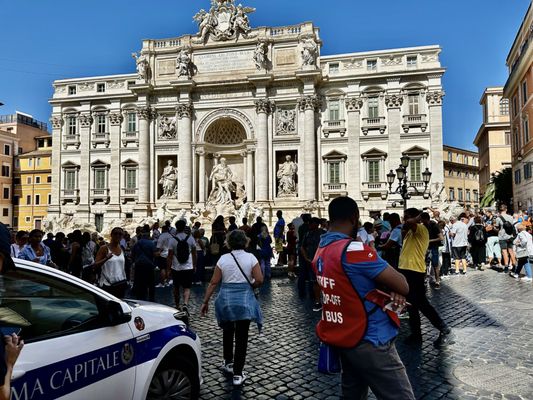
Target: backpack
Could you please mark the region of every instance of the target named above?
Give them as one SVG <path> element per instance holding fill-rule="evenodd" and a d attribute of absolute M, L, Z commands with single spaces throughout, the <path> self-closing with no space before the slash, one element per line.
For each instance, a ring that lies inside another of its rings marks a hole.
<path fill-rule="evenodd" d="M 177 259 L 180 264 L 186 264 L 189 259 L 190 251 L 190 247 L 188 243 L 188 238 L 189 240 L 190 235 L 187 235 L 184 240 L 181 240 L 176 237 L 175 238 L 177 242 L 176 249 L 176 253 L 175 255 Z"/>
<path fill-rule="evenodd" d="M 504 218 L 503 224 L 503 228 L 506 234 L 512 236 L 516 235 L 515 234 L 515 230 L 513 224 L 505 219 Z"/>
<path fill-rule="evenodd" d="M 481 244 L 485 243 L 485 236 L 482 228 L 479 228 L 475 230 L 473 237 L 475 243 L 477 244 Z"/>

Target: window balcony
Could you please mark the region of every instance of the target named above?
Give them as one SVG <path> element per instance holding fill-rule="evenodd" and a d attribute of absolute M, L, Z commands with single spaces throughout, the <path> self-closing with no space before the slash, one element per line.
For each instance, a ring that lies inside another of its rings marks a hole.
<path fill-rule="evenodd" d="M 428 124 L 427 121 L 427 114 L 416 114 L 414 115 L 407 115 L 403 116 L 403 122 L 402 126 L 405 133 L 409 132 L 410 128 L 421 128 L 422 132 L 426 132 Z"/>
<path fill-rule="evenodd" d="M 103 202 L 107 205 L 109 203 L 110 199 L 109 195 L 110 191 L 109 189 L 91 189 L 90 196 L 91 194 L 91 201 L 93 205 L 97 203 L 98 202 Z"/>
<path fill-rule="evenodd" d="M 329 134 L 333 132 L 340 132 L 341 136 L 344 137 L 346 130 L 346 124 L 344 119 L 342 120 L 331 120 L 325 121 L 323 128 L 323 132 L 325 137 L 329 137 Z"/>
<path fill-rule="evenodd" d="M 80 200 L 79 193 L 80 193 L 79 189 L 63 189 L 62 192 L 62 204 L 64 205 L 70 202 L 75 204 L 79 204 Z"/>
<path fill-rule="evenodd" d="M 124 147 L 127 147 L 129 143 L 134 143 L 138 145 L 138 132 L 136 131 L 131 131 L 129 132 L 124 132 L 122 136 L 122 143 Z"/>
<path fill-rule="evenodd" d="M 68 134 L 63 136 L 63 147 L 65 150 L 70 146 L 74 146 L 78 150 L 81 144 L 80 140 L 80 136 L 77 134 Z"/>
<path fill-rule="evenodd" d="M 345 183 L 324 183 L 323 186 L 323 196 L 326 201 L 331 197 L 345 196 L 348 194 L 347 189 L 347 184 Z"/>
<path fill-rule="evenodd" d="M 386 131 L 385 117 L 380 117 L 372 118 L 365 117 L 363 120 L 362 126 L 361 128 L 365 136 L 366 135 L 367 135 L 370 130 L 379 130 L 380 134 L 382 134 Z"/>
<path fill-rule="evenodd" d="M 109 147 L 110 143 L 110 137 L 109 133 L 93 133 L 92 138 L 92 148 L 96 148 L 98 144 L 103 144 L 107 148 Z"/>
<path fill-rule="evenodd" d="M 386 182 L 362 182 L 362 196 L 365 201 L 372 197 L 381 197 L 382 200 L 386 200 L 388 196 L 388 186 Z"/>
<path fill-rule="evenodd" d="M 123 204 L 125 204 L 129 201 L 137 201 L 138 199 L 138 189 L 136 188 L 122 188 L 121 193 L 121 200 Z"/>

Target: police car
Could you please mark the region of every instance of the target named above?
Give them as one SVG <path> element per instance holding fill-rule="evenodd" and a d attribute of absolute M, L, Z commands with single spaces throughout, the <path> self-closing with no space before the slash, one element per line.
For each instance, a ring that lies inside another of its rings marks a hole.
<path fill-rule="evenodd" d="M 0 276 L 0 321 L 4 328 L 19 332 L 26 344 L 15 366 L 11 400 L 48 400 L 52 399 L 93 400 L 117 400 L 198 399 L 201 380 L 201 348 L 198 336 L 179 320 L 175 309 L 147 302 L 122 301 L 88 283 L 56 270 L 23 260 L 15 260 L 16 269 Z"/>

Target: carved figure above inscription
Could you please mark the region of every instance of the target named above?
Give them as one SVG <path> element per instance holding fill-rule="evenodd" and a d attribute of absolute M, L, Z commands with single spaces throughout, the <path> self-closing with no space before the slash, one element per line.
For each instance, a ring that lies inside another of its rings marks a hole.
<path fill-rule="evenodd" d="M 316 63 L 318 55 L 318 46 L 313 38 L 302 39 L 301 44 L 302 48 L 301 52 L 302 58 L 302 63 L 303 67 L 316 67 Z"/>
<path fill-rule="evenodd" d="M 135 51 L 133 54 L 132 52 L 132 56 L 136 61 L 136 67 L 137 69 L 138 79 L 144 81 L 146 84 L 149 80 L 150 78 L 150 68 L 148 60 L 145 55 L 141 53 L 139 56 Z"/>
<path fill-rule="evenodd" d="M 296 112 L 294 108 L 288 109 L 284 109 L 280 108 L 277 113 L 276 132 L 279 135 L 292 134 L 296 132 Z"/>
<path fill-rule="evenodd" d="M 161 140 L 171 140 L 176 139 L 177 132 L 176 129 L 176 120 L 174 117 L 162 116 L 160 120 L 159 127 L 159 133 L 158 138 Z"/>
<path fill-rule="evenodd" d="M 257 70 L 267 70 L 268 68 L 268 61 L 267 59 L 268 47 L 267 43 L 263 41 L 259 41 L 256 46 L 256 48 L 254 52 L 254 57 L 253 57 L 255 64 Z"/>
<path fill-rule="evenodd" d="M 183 49 L 179 52 L 176 63 L 176 67 L 178 75 L 178 77 L 184 77 L 187 79 L 191 79 L 195 72 L 195 69 L 191 59 L 191 54 L 190 50 Z"/>

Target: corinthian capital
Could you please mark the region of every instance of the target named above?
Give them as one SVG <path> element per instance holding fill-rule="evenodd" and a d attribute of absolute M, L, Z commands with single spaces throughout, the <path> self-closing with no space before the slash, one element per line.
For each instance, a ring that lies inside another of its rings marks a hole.
<path fill-rule="evenodd" d="M 50 120 L 53 129 L 60 129 L 62 126 L 64 122 L 62 116 L 55 116 L 50 119 Z"/>
<path fill-rule="evenodd" d="M 386 95 L 385 98 L 385 103 L 388 109 L 389 108 L 399 108 L 402 106 L 403 102 L 403 98 L 401 95 L 393 94 L 391 95 Z"/>
<path fill-rule="evenodd" d="M 81 114 L 79 117 L 79 121 L 80 127 L 85 128 L 89 127 L 92 125 L 93 121 L 93 117 L 89 114 Z"/>
<path fill-rule="evenodd" d="M 346 98 L 345 102 L 346 106 L 348 112 L 351 112 L 360 111 L 363 105 L 363 100 L 359 97 L 348 97 L 350 98 Z"/>
<path fill-rule="evenodd" d="M 146 107 L 144 108 L 140 108 L 137 110 L 138 116 L 139 119 L 150 120 L 154 118 L 155 116 L 155 110 L 150 107 Z"/>
<path fill-rule="evenodd" d="M 442 100 L 445 95 L 444 91 L 431 91 L 427 93 L 426 98 L 427 101 L 430 106 L 433 105 L 442 105 Z"/>
<path fill-rule="evenodd" d="M 116 126 L 121 124 L 123 120 L 123 117 L 121 113 L 110 113 L 109 116 L 109 121 L 112 126 Z"/>
<path fill-rule="evenodd" d="M 309 96 L 304 96 L 300 98 L 298 102 L 298 106 L 301 112 L 302 111 L 311 110 L 316 111 L 320 108 L 322 103 L 320 97 L 315 95 L 307 95 Z"/>
<path fill-rule="evenodd" d="M 181 104 L 178 104 L 176 108 L 177 115 L 179 119 L 187 118 L 191 118 L 194 109 L 192 104 L 190 103 L 185 103 Z"/>
<path fill-rule="evenodd" d="M 256 111 L 258 114 L 263 113 L 269 114 L 272 111 L 273 105 L 268 99 L 255 99 L 254 103 L 256 107 Z"/>

